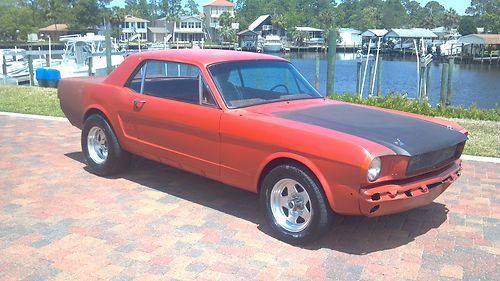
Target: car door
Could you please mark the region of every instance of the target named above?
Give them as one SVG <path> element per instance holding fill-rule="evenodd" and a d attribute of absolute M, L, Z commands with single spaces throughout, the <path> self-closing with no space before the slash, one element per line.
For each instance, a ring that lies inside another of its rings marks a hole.
<path fill-rule="evenodd" d="M 150 60 L 146 62 L 139 71 L 142 75 L 140 88 L 135 89 L 137 97 L 131 105 L 134 112 L 133 119 L 142 147 L 141 155 L 198 174 L 215 179 L 219 179 L 219 152 L 220 148 L 219 125 L 222 112 L 215 102 L 198 68 L 191 65 L 171 62 Z"/>

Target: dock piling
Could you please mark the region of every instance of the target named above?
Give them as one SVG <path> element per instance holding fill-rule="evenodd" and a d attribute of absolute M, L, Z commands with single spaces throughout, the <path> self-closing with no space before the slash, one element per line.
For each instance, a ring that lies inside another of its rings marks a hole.
<path fill-rule="evenodd" d="M 7 65 L 5 55 L 3 55 L 2 58 L 2 69 L 4 84 L 6 84 L 7 76 Z"/>
<path fill-rule="evenodd" d="M 330 29 L 328 39 L 329 37 L 328 48 L 328 56 L 327 77 L 327 85 L 326 96 L 333 95 L 334 93 L 334 78 L 335 68 L 336 46 L 336 42 L 337 38 L 335 30 L 331 30 Z"/>
<path fill-rule="evenodd" d="M 318 53 L 316 57 L 315 70 L 315 86 L 316 90 L 319 90 L 319 76 L 320 64 L 320 60 L 319 55 Z"/>
<path fill-rule="evenodd" d="M 377 96 L 380 97 L 381 95 L 381 78 L 382 64 L 383 60 L 381 56 L 377 65 Z"/>
<path fill-rule="evenodd" d="M 452 80 L 454 63 L 453 59 L 449 59 L 448 77 L 447 84 L 447 91 L 446 106 L 447 106 L 451 105 L 452 95 Z"/>
<path fill-rule="evenodd" d="M 111 48 L 112 50 L 111 41 L 111 30 L 109 24 L 109 22 L 105 30 L 105 48 L 106 48 L 105 52 L 106 56 L 106 66 L 107 74 L 110 74 L 112 71 L 113 70 L 112 65 Z"/>
<path fill-rule="evenodd" d="M 28 55 L 27 57 L 28 61 L 28 66 L 29 76 L 30 86 L 33 86 L 34 84 L 34 73 L 33 60 L 32 55 Z"/>
<path fill-rule="evenodd" d="M 91 56 L 89 57 L 88 58 L 88 75 L 89 77 L 93 75 L 92 71 L 93 65 L 93 57 Z"/>
<path fill-rule="evenodd" d="M 443 63 L 442 66 L 441 80 L 440 99 L 440 106 L 441 110 L 444 110 L 446 106 L 446 102 L 445 101 L 446 97 L 447 83 L 449 68 L 449 67 L 448 63 Z"/>
<path fill-rule="evenodd" d="M 356 94 L 359 96 L 361 96 L 361 90 L 362 72 L 362 58 L 359 58 L 357 62 L 357 79 L 356 90 Z"/>

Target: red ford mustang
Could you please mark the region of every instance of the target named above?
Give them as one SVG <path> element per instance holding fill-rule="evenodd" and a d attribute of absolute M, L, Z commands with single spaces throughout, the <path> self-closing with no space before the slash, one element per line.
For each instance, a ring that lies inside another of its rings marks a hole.
<path fill-rule="evenodd" d="M 127 168 L 132 153 L 259 194 L 267 220 L 280 239 L 293 243 L 302 243 L 310 241 L 325 231 L 334 213 L 354 215 L 377 216 L 400 212 L 431 203 L 438 196 L 460 175 L 461 163 L 459 159 L 465 144 L 467 131 L 456 124 L 423 116 L 329 100 L 320 95 L 289 62 L 282 58 L 253 53 L 213 50 L 171 50 L 136 54 L 129 57 L 106 78 L 95 77 L 63 79 L 59 85 L 58 94 L 62 109 L 71 123 L 82 130 L 81 144 L 86 161 L 94 173 L 104 176 L 122 171 Z"/>

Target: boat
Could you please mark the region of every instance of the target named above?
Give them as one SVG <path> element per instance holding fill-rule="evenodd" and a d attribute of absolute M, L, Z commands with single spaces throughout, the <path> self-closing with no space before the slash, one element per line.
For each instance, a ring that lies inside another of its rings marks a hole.
<path fill-rule="evenodd" d="M 280 37 L 276 35 L 267 35 L 265 38 L 263 45 L 262 43 L 262 48 L 264 52 L 279 52 L 281 51 L 283 47 L 283 43 L 281 41 Z"/>
<path fill-rule="evenodd" d="M 17 85 L 21 83 L 30 81 L 29 70 L 29 66 L 28 62 L 26 58 L 26 50 L 22 49 L 14 48 L 16 49 L 0 49 L 0 83 L 7 84 L 12 84 Z M 46 64 L 46 59 L 42 59 L 41 57 L 32 59 L 33 67 L 33 71 L 37 68 L 44 67 Z M 3 67 L 4 63 L 6 67 L 6 73 L 3 73 Z M 57 64 L 59 62 L 53 61 Z M 36 84 L 35 81 L 31 81 Z"/>
<path fill-rule="evenodd" d="M 62 56 L 62 61 L 59 65 L 53 66 L 52 63 L 50 69 L 55 69 L 59 71 L 61 75 L 61 78 L 73 77 L 88 76 L 89 72 L 89 62 L 91 57 L 92 63 L 91 69 L 92 75 L 101 76 L 107 75 L 107 65 L 105 43 L 105 36 L 100 35 L 96 35 L 93 33 L 88 33 L 84 36 L 78 35 L 69 35 L 60 37 L 60 41 L 65 43 L 64 53 Z M 111 64 L 113 68 L 119 65 L 124 59 L 123 55 L 115 54 L 111 56 Z M 118 46 L 116 43 L 112 43 L 112 52 L 118 52 Z"/>

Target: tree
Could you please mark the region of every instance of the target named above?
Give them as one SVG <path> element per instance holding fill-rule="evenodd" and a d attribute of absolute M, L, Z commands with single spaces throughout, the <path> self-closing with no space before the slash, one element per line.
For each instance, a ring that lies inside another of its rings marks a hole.
<path fill-rule="evenodd" d="M 463 36 L 471 34 L 476 34 L 477 32 L 477 28 L 472 17 L 468 16 L 463 16 L 460 21 L 459 23 L 458 32 Z"/>
<path fill-rule="evenodd" d="M 176 17 L 181 15 L 182 13 L 182 9 L 181 0 L 168 0 L 168 16 L 172 17 Z"/>
<path fill-rule="evenodd" d="M 399 28 L 404 26 L 407 21 L 407 15 L 405 9 L 399 0 L 388 0 L 384 2 L 383 9 L 381 14 L 382 18 L 382 26 L 385 28 Z"/>
<path fill-rule="evenodd" d="M 193 0 L 188 0 L 184 7 L 188 15 L 198 15 L 199 13 L 198 4 Z"/>
<path fill-rule="evenodd" d="M 471 0 L 471 6 L 466 9 L 466 13 L 474 17 L 476 24 L 481 26 L 485 28 L 486 32 L 495 33 L 500 33 L 500 0 Z"/>
<path fill-rule="evenodd" d="M 448 29 L 455 28 L 457 27 L 460 21 L 460 17 L 454 9 L 450 8 L 446 13 L 444 16 L 443 23 L 444 27 Z"/>

